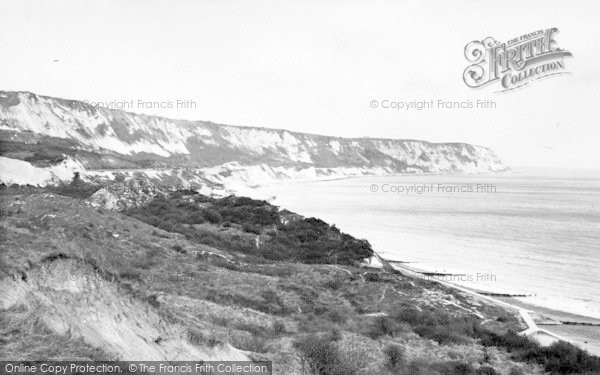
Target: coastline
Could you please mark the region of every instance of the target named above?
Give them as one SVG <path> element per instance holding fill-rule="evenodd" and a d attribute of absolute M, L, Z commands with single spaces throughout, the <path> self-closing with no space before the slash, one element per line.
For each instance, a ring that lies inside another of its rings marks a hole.
<path fill-rule="evenodd" d="M 476 289 L 472 287 L 429 277 L 425 273 L 436 274 L 430 270 L 421 270 L 415 267 L 415 263 L 401 261 L 411 259 L 387 259 L 378 252 L 376 252 L 377 257 L 405 274 L 438 282 L 452 288 L 471 295 L 481 300 L 503 307 L 520 315 L 525 322 L 529 320 L 528 327 L 533 331 L 542 332 L 542 339 L 554 338 L 569 342 L 588 351 L 592 354 L 600 356 L 600 327 L 593 325 L 579 324 L 583 323 L 600 324 L 600 317 L 586 316 L 584 311 L 573 310 L 573 306 L 554 299 L 550 299 L 551 306 L 531 302 L 526 300 L 537 298 L 531 296 L 520 298 L 510 297 L 507 291 Z M 269 201 L 275 201 L 281 196 L 268 188 L 274 184 L 267 183 L 256 187 L 241 189 L 237 193 L 245 194 L 260 199 L 265 199 L 268 194 Z M 284 180 L 275 185 L 302 184 L 312 184 L 326 181 L 355 179 L 368 176 L 355 175 L 357 176 L 324 176 L 320 178 L 297 180 Z M 519 173 L 512 169 L 504 172 L 468 173 L 468 175 L 501 175 Z M 371 176 L 374 177 L 395 177 L 404 176 L 408 174 L 396 174 L 383 176 Z M 564 307 L 572 311 L 561 311 L 556 308 Z M 440 175 L 440 173 L 426 173 L 432 175 Z M 569 322 L 577 324 L 565 324 L 561 322 Z M 291 207 L 302 213 L 297 207 Z M 315 215 L 314 211 L 308 215 Z M 466 173 L 460 173 L 456 175 L 463 175 Z M 385 252 L 385 256 L 391 255 Z M 353 233 L 350 229 L 349 233 Z"/>
<path fill-rule="evenodd" d="M 522 334 L 533 339 L 543 345 L 549 345 L 558 340 L 566 341 L 583 349 L 596 356 L 600 356 L 600 319 L 552 309 L 528 303 L 514 297 L 492 296 L 483 294 L 479 291 L 450 282 L 437 279 L 427 278 L 430 280 L 471 295 L 479 299 L 517 312 L 528 327 Z M 377 255 L 382 261 L 388 264 L 394 269 L 409 276 L 420 278 L 425 276 L 422 272 L 397 261 L 390 261 Z"/>
<path fill-rule="evenodd" d="M 343 180 L 348 180 L 369 177 L 381 178 L 382 177 L 401 177 L 424 176 L 479 176 L 509 174 L 516 173 L 513 169 L 505 166 L 505 169 L 496 171 L 489 170 L 483 171 L 464 171 L 460 172 L 454 171 L 435 172 L 423 171 L 412 171 L 376 173 L 375 172 L 367 173 L 329 174 L 329 175 L 302 177 L 294 177 L 282 178 L 278 180 L 271 180 L 263 182 L 250 183 L 249 181 L 236 181 L 230 177 L 220 182 L 224 185 L 224 191 L 233 194 L 254 196 L 257 191 L 275 186 L 284 186 L 288 184 L 310 184 Z"/>
<path fill-rule="evenodd" d="M 548 331 L 561 336 L 567 339 L 572 343 L 586 350 L 592 354 L 600 356 L 600 319 L 553 309 L 529 303 L 519 298 L 505 297 L 498 297 L 498 300 L 504 301 L 531 311 L 531 314 L 538 325 Z"/>
<path fill-rule="evenodd" d="M 561 305 L 562 301 L 554 300 L 550 300 L 554 303 L 549 304 L 541 302 L 537 295 L 519 291 L 515 292 L 508 289 L 501 289 L 494 287 L 475 287 L 467 283 L 462 283 L 458 281 L 454 281 L 454 277 L 461 276 L 463 273 L 447 271 L 439 272 L 436 267 L 416 262 L 406 261 L 402 261 L 381 257 L 390 263 L 400 265 L 404 270 L 408 270 L 414 273 L 418 277 L 432 281 L 437 281 L 451 284 L 455 286 L 467 289 L 480 295 L 492 297 L 504 301 L 508 302 L 513 305 L 538 312 L 548 322 L 552 321 L 559 322 L 564 321 L 574 323 L 572 322 L 588 323 L 592 325 L 600 324 L 600 316 L 594 315 L 593 311 L 588 311 L 584 309 L 577 309 L 572 306 L 568 306 L 569 310 L 558 308 L 554 306 Z M 413 265 L 419 263 L 419 267 Z"/>

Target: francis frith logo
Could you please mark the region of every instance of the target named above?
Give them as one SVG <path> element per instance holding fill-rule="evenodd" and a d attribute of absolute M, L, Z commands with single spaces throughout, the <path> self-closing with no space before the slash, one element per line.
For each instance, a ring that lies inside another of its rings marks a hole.
<path fill-rule="evenodd" d="M 466 59 L 472 64 L 464 70 L 463 79 L 466 85 L 473 88 L 477 88 L 497 82 L 502 87 L 497 92 L 507 91 L 522 87 L 542 78 L 559 75 L 567 73 L 564 59 L 572 55 L 570 51 L 559 48 L 555 38 L 558 28 L 548 28 L 525 34 L 502 43 L 491 37 L 486 38 L 480 41 L 473 41 L 466 45 L 464 52 Z"/>

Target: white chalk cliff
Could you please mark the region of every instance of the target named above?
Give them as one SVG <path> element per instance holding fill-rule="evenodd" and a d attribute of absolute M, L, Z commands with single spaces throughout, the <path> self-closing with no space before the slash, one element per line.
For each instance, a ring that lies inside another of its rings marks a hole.
<path fill-rule="evenodd" d="M 0 92 L 0 132 L 2 136 L 0 179 L 6 183 L 28 183 L 37 184 L 64 179 L 67 169 L 79 170 L 85 178 L 112 178 L 119 173 L 129 175 L 140 174 L 161 183 L 191 185 L 219 184 L 226 187 L 234 184 L 253 185 L 283 179 L 306 179 L 366 175 L 430 172 L 435 173 L 459 172 L 474 173 L 506 170 L 506 168 L 492 150 L 484 147 L 460 143 L 433 143 L 415 140 L 356 138 L 342 138 L 262 128 L 221 125 L 210 122 L 178 120 L 95 107 L 80 101 L 59 99 L 25 92 Z"/>

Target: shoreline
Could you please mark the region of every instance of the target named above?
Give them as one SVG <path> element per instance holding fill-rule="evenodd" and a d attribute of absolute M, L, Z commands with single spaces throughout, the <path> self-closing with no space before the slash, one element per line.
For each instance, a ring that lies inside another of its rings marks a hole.
<path fill-rule="evenodd" d="M 466 283 L 462 283 L 452 280 L 452 277 L 463 275 L 461 272 L 446 272 L 432 271 L 433 268 L 427 267 L 417 267 L 413 265 L 419 262 L 403 261 L 385 258 L 378 254 L 383 259 L 390 264 L 399 265 L 403 269 L 411 271 L 418 277 L 426 280 L 447 283 L 463 288 L 467 289 L 480 295 L 492 297 L 498 299 L 504 299 L 512 304 L 525 308 L 541 312 L 545 312 L 545 315 L 556 317 L 556 320 L 575 322 L 596 323 L 600 324 L 600 317 L 584 310 L 562 310 L 550 305 L 534 302 L 530 299 L 538 298 L 537 294 L 524 292 L 520 291 L 516 292 L 512 292 L 507 289 L 490 288 L 483 288 L 472 286 Z"/>
<path fill-rule="evenodd" d="M 545 347 L 557 340 L 566 341 L 583 349 L 596 356 L 600 356 L 600 319 L 563 311 L 556 310 L 536 305 L 522 301 L 514 297 L 494 296 L 483 294 L 479 291 L 452 282 L 429 278 L 427 279 L 471 295 L 477 298 L 511 310 L 518 313 L 528 328 L 520 333 L 536 341 Z M 377 254 L 380 259 L 395 270 L 412 277 L 424 278 L 423 272 L 407 266 L 401 262 L 388 260 Z M 584 324 L 564 324 L 564 321 L 582 323 Z"/>
<path fill-rule="evenodd" d="M 240 187 L 226 186 L 225 190 L 234 194 L 247 194 L 251 191 L 255 192 L 261 189 L 264 189 L 279 185 L 280 186 L 288 184 L 307 184 L 353 179 L 357 179 L 367 177 L 381 178 L 392 177 L 423 176 L 467 176 L 492 175 L 496 175 L 516 172 L 507 166 L 506 169 L 496 171 L 492 170 L 473 172 L 467 172 L 445 171 L 443 172 L 407 171 L 379 174 L 375 173 L 371 174 L 360 174 L 334 175 L 324 175 L 319 177 L 301 178 L 285 178 L 275 181 L 271 181 L 261 184 L 253 184 Z"/>
<path fill-rule="evenodd" d="M 554 299 L 549 300 L 554 303 L 554 308 L 526 301 L 529 296 L 516 299 L 509 296 L 516 293 L 494 290 L 476 290 L 475 288 L 438 278 L 426 276 L 427 270 L 419 270 L 412 262 L 404 262 L 400 259 L 387 259 L 383 257 L 376 250 L 375 255 L 383 262 L 403 273 L 414 277 L 438 282 L 456 290 L 467 293 L 476 298 L 507 309 L 520 315 L 530 331 L 526 334 L 533 336 L 537 339 L 544 339 L 563 340 L 571 343 L 595 355 L 600 357 L 600 327 L 594 324 L 600 324 L 600 317 L 589 316 L 579 311 L 560 311 L 555 307 L 574 307 Z M 245 189 L 236 193 L 247 194 L 263 200 L 259 195 L 268 191 L 272 198 L 279 198 L 277 193 L 269 191 L 270 184 L 263 185 Z M 293 184 L 303 183 L 314 183 L 335 180 L 357 179 L 365 176 L 334 176 L 294 181 Z M 490 172 L 489 175 L 502 175 L 507 173 L 515 173 L 515 169 L 507 171 L 497 172 Z M 408 174 L 392 174 L 394 175 L 370 176 L 368 177 L 395 177 L 404 176 Z M 282 180 L 279 185 L 285 185 L 292 182 L 288 180 Z M 489 173 L 469 173 L 469 175 L 484 175 Z M 433 175 L 440 175 L 440 173 L 426 173 Z M 535 337 L 537 333 L 541 333 L 541 337 Z M 424 174 L 409 174 L 411 175 L 425 175 Z M 568 322 L 576 324 L 563 324 Z M 588 325 L 584 323 L 590 323 L 595 325 Z M 466 173 L 458 173 L 462 175 Z"/>

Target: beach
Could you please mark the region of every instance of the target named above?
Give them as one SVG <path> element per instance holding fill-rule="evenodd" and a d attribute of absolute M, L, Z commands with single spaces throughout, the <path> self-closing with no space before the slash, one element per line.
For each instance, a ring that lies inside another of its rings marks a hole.
<path fill-rule="evenodd" d="M 538 306 L 526 302 L 526 297 L 512 297 L 490 296 L 480 291 L 467 288 L 455 283 L 445 281 L 441 278 L 432 278 L 427 272 L 418 270 L 400 263 L 391 262 L 392 267 L 402 273 L 413 277 L 422 278 L 435 281 L 475 297 L 484 302 L 501 306 L 519 314 L 527 328 L 521 332 L 543 345 L 550 345 L 558 340 L 566 341 L 578 346 L 592 354 L 600 356 L 600 319 L 570 313 Z"/>
<path fill-rule="evenodd" d="M 566 339 L 570 342 L 582 348 L 595 355 L 600 356 L 600 319 L 574 314 L 558 310 L 551 309 L 528 303 L 526 298 L 497 297 L 498 301 L 503 301 L 530 311 L 538 326 L 543 328 Z"/>
<path fill-rule="evenodd" d="M 444 276 L 443 280 L 461 288 L 496 295 L 493 300 L 502 302 L 505 296 L 523 296 L 504 301 L 515 307 L 529 311 L 541 328 L 577 343 L 591 351 L 597 352 L 597 329 L 592 326 L 564 325 L 547 325 L 552 321 L 597 322 L 600 318 L 600 291 L 595 287 L 600 276 L 600 234 L 597 229 L 600 223 L 597 199 L 600 194 L 600 175 L 587 172 L 522 170 L 517 169 L 507 173 L 460 175 L 402 175 L 383 177 L 369 176 L 329 181 L 285 182 L 240 192 L 255 198 L 267 199 L 274 204 L 307 216 L 318 217 L 357 237 L 367 239 L 380 256 L 409 268 Z"/>

